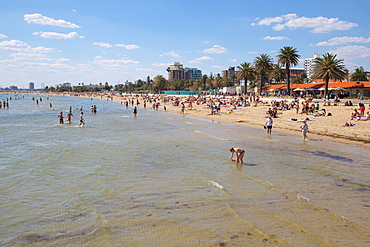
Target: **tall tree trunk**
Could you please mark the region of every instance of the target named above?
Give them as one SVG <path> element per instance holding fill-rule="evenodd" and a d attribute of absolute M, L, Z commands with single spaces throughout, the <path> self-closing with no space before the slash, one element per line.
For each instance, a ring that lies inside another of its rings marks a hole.
<path fill-rule="evenodd" d="M 287 86 L 288 94 L 290 97 L 291 93 L 290 80 L 290 69 L 289 64 L 286 64 L 286 68 L 287 72 L 286 71 L 287 77 Z"/>
<path fill-rule="evenodd" d="M 329 100 L 328 88 L 329 78 L 325 78 L 325 98 L 327 98 Z"/>

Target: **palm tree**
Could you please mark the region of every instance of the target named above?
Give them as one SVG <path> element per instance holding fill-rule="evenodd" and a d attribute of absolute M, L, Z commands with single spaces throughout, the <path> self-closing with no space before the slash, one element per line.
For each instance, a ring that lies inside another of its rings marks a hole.
<path fill-rule="evenodd" d="M 213 84 L 215 79 L 213 75 L 211 74 L 208 78 L 208 84 L 210 89 L 214 88 L 213 87 Z"/>
<path fill-rule="evenodd" d="M 351 74 L 351 79 L 349 80 L 354 81 L 368 81 L 366 73 L 364 70 L 364 69 L 361 65 L 361 67 L 355 69 L 355 72 Z"/>
<path fill-rule="evenodd" d="M 279 83 L 284 80 L 285 76 L 284 70 L 282 68 L 279 64 L 275 64 L 274 66 L 273 64 L 273 69 L 270 75 L 270 79 L 276 81 L 274 82 L 279 82 Z"/>
<path fill-rule="evenodd" d="M 293 46 L 286 46 L 280 49 L 280 53 L 277 55 L 278 59 L 278 63 L 285 67 L 286 73 L 287 85 L 288 95 L 292 94 L 291 93 L 290 84 L 290 65 L 297 66 L 299 62 L 300 55 L 297 54 L 297 49 L 292 47 Z"/>
<path fill-rule="evenodd" d="M 237 66 L 237 67 L 239 70 L 237 74 L 237 78 L 240 82 L 240 80 L 244 80 L 244 85 L 245 83 L 244 89 L 244 93 L 246 92 L 247 84 L 247 80 L 251 81 L 255 79 L 256 72 L 255 71 L 252 64 L 250 63 L 244 62 Z"/>
<path fill-rule="evenodd" d="M 260 93 L 262 93 L 262 88 L 264 84 L 264 80 L 267 76 L 268 73 L 272 70 L 273 70 L 273 60 L 270 55 L 265 54 L 261 54 L 261 55 L 255 58 L 254 65 L 255 69 L 260 75 Z"/>
<path fill-rule="evenodd" d="M 202 87 L 203 90 L 207 89 L 206 88 L 208 77 L 207 75 L 203 75 L 201 79 Z"/>
<path fill-rule="evenodd" d="M 161 75 L 157 75 L 154 79 L 153 85 L 153 89 L 156 91 L 162 91 L 166 88 L 167 84 L 167 80 Z"/>
<path fill-rule="evenodd" d="M 337 54 L 336 54 L 327 53 L 322 55 L 322 57 L 318 57 L 314 59 L 313 70 L 313 74 L 312 78 L 315 79 L 323 79 L 325 82 L 325 91 L 324 93 L 325 97 L 329 97 L 328 92 L 328 87 L 329 81 L 330 79 L 342 81 L 346 76 L 345 68 L 343 64 L 343 59 L 338 59 L 336 58 Z"/>

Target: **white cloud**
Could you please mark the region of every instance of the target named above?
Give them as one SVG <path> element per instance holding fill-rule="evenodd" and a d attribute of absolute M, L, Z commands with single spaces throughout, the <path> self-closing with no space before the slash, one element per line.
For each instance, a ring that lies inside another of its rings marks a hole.
<path fill-rule="evenodd" d="M 168 67 L 169 63 L 153 63 L 152 65 L 156 67 Z"/>
<path fill-rule="evenodd" d="M 228 61 L 235 63 L 237 62 L 237 59 L 231 59 Z"/>
<path fill-rule="evenodd" d="M 80 26 L 64 20 L 58 19 L 60 20 L 56 20 L 52 18 L 41 15 L 41 14 L 36 13 L 34 14 L 25 14 L 24 16 L 24 20 L 28 23 L 33 23 L 37 24 L 46 25 L 56 26 L 70 28 L 80 28 Z"/>
<path fill-rule="evenodd" d="M 24 51 L 31 48 L 27 43 L 17 40 L 9 40 L 11 41 L 6 41 L 0 42 L 0 49 L 7 50 L 20 51 Z"/>
<path fill-rule="evenodd" d="M 9 37 L 3 34 L 0 34 L 0 38 L 6 38 Z"/>
<path fill-rule="evenodd" d="M 96 56 L 95 59 L 102 59 L 102 57 L 100 56 Z"/>
<path fill-rule="evenodd" d="M 120 47 L 124 47 L 124 48 L 129 50 L 133 49 L 137 49 L 141 48 L 137 45 L 131 44 L 132 45 L 117 44 L 114 46 Z"/>
<path fill-rule="evenodd" d="M 251 52 L 247 52 L 247 54 L 258 54 L 258 52 L 254 51 L 249 51 Z"/>
<path fill-rule="evenodd" d="M 349 37 L 346 36 L 342 37 L 335 37 L 326 41 L 320 42 L 315 45 L 316 46 L 328 46 L 341 45 L 351 43 L 368 43 L 370 42 L 370 38 L 358 37 Z"/>
<path fill-rule="evenodd" d="M 276 36 L 274 37 L 268 36 L 267 36 L 262 39 L 269 40 L 282 40 L 289 39 L 287 37 L 283 36 Z"/>
<path fill-rule="evenodd" d="M 340 58 L 346 60 L 353 60 L 357 58 L 363 58 L 370 57 L 370 48 L 363 46 L 351 45 L 347 45 L 349 46 L 343 46 L 338 48 L 334 50 L 329 51 L 329 53 L 337 54 L 338 58 Z"/>
<path fill-rule="evenodd" d="M 225 68 L 222 66 L 216 65 L 212 65 L 214 66 L 211 66 L 211 68 L 215 68 L 220 69 Z"/>
<path fill-rule="evenodd" d="M 0 49 L 7 50 L 17 51 L 22 52 L 39 52 L 41 53 L 54 52 L 54 48 L 38 47 L 33 48 L 26 43 L 18 40 L 11 40 L 9 41 L 4 41 L 0 42 Z"/>
<path fill-rule="evenodd" d="M 195 58 L 194 60 L 189 61 L 189 63 L 201 63 L 201 61 L 210 60 L 214 60 L 214 58 L 206 56 L 202 56 L 204 57 Z"/>
<path fill-rule="evenodd" d="M 155 73 L 159 73 L 162 71 L 158 70 L 150 69 L 141 68 L 137 68 L 136 71 L 143 72 Z"/>
<path fill-rule="evenodd" d="M 108 48 L 112 47 L 112 45 L 108 43 L 100 42 L 95 42 L 91 45 L 95 45 Z"/>
<path fill-rule="evenodd" d="M 114 59 L 110 60 L 104 59 L 100 59 L 102 60 L 95 60 L 93 63 L 93 64 L 98 65 L 102 67 L 109 68 L 118 68 L 127 67 L 127 66 L 139 64 L 139 62 L 137 61 L 132 60 L 128 59 L 120 59 L 118 60 Z"/>
<path fill-rule="evenodd" d="M 312 33 L 327 33 L 336 30 L 348 30 L 354 27 L 358 26 L 358 24 L 339 20 L 339 18 L 315 17 L 314 18 L 304 17 L 299 17 L 295 14 L 287 14 L 289 15 L 284 15 L 276 17 L 263 19 L 256 23 L 252 23 L 251 26 L 262 25 L 271 25 L 274 23 L 279 23 L 272 27 L 275 31 L 280 31 L 286 28 L 292 29 L 303 28 L 307 28 L 312 29 Z"/>
<path fill-rule="evenodd" d="M 37 61 L 42 61 L 46 60 L 48 61 L 52 60 L 48 58 L 47 57 L 45 54 L 37 53 L 24 53 L 20 52 L 18 53 L 13 53 L 8 56 L 15 58 L 14 59 L 14 60 L 19 61 L 30 61 L 28 60 Z"/>
<path fill-rule="evenodd" d="M 35 32 L 34 35 L 41 35 L 39 36 L 44 38 L 51 39 L 71 39 L 80 38 L 84 38 L 86 37 L 82 36 L 75 32 L 71 32 L 67 34 L 52 32 Z"/>
<path fill-rule="evenodd" d="M 181 56 L 177 53 L 173 51 L 170 51 L 170 52 L 159 55 L 162 56 L 172 56 L 173 57 L 180 58 Z"/>
<path fill-rule="evenodd" d="M 203 50 L 204 53 L 214 54 L 212 53 L 219 54 L 226 53 L 227 49 L 223 47 L 220 45 L 215 45 L 211 48 Z"/>

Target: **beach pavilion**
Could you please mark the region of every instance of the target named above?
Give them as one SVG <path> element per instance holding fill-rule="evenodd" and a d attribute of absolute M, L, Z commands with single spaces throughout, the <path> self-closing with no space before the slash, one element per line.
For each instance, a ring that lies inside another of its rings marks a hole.
<path fill-rule="evenodd" d="M 329 91 L 342 92 L 349 93 L 350 96 L 355 97 L 360 94 L 365 97 L 370 97 L 370 81 L 350 81 L 348 82 L 329 82 Z M 318 80 L 314 83 L 296 84 L 291 84 L 291 90 L 294 92 L 306 91 L 310 92 L 319 91 L 325 91 L 325 84 L 322 80 Z M 276 92 L 280 90 L 285 92 L 287 89 L 287 84 L 275 84 L 273 85 L 265 85 L 262 89 L 263 91 Z"/>

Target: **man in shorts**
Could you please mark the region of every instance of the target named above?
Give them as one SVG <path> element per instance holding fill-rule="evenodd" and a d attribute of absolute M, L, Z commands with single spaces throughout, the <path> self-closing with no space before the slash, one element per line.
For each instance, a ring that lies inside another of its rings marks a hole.
<path fill-rule="evenodd" d="M 83 112 L 81 112 L 80 116 L 79 120 L 80 118 L 80 122 L 79 127 L 84 127 L 85 125 L 85 121 L 83 117 Z"/>
<path fill-rule="evenodd" d="M 272 118 L 270 117 L 272 116 L 268 116 L 267 120 L 266 118 L 265 129 L 267 129 L 267 134 L 271 135 L 272 128 L 273 122 Z"/>

